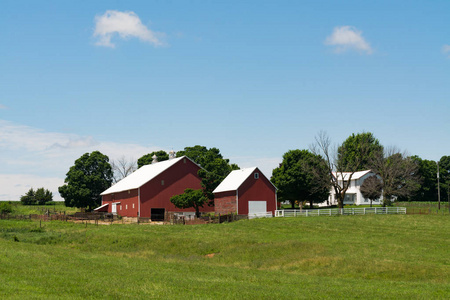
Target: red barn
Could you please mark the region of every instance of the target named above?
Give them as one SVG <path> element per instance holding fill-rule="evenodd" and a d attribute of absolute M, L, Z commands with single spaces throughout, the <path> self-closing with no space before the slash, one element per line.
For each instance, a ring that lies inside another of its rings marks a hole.
<path fill-rule="evenodd" d="M 277 207 L 277 203 L 276 188 L 258 168 L 255 167 L 232 171 L 217 188 L 213 191 L 214 195 L 215 212 L 221 214 L 236 213 L 239 215 L 248 215 L 252 217 L 259 216 L 265 216 L 270 214 L 274 214 Z"/>
<path fill-rule="evenodd" d="M 184 155 L 183 157 L 176 158 L 143 166 L 102 193 L 102 205 L 97 210 L 107 211 L 121 216 L 132 217 L 146 217 L 155 220 L 160 220 L 164 218 L 165 212 L 181 212 L 189 214 L 196 211 L 193 208 L 185 209 L 176 208 L 170 201 L 171 197 L 178 194 L 182 194 L 186 188 L 201 189 L 201 180 L 197 173 L 201 167 Z M 200 210 L 206 212 L 215 211 L 213 207 L 206 206 Z"/>

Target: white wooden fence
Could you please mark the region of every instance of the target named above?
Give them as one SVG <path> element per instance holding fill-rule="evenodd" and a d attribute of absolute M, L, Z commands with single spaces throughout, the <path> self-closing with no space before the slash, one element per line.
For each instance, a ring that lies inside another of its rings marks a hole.
<path fill-rule="evenodd" d="M 275 210 L 275 217 L 282 217 L 319 216 L 324 216 L 347 215 L 355 215 L 378 214 L 406 214 L 406 207 L 366 207 L 364 208 L 347 208 L 339 209 L 341 208 L 327 209 L 321 209 L 305 210 L 307 209 L 299 210 L 291 209 Z"/>

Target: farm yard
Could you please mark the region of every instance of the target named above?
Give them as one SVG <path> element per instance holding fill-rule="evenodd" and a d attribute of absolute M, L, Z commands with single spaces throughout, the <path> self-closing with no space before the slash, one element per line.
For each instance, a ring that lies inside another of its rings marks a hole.
<path fill-rule="evenodd" d="M 13 299 L 32 298 L 94 298 L 223 299 L 255 298 L 262 299 L 334 298 L 447 298 L 450 293 L 450 258 L 447 253 L 450 246 L 450 227 L 447 215 L 368 215 L 364 216 L 340 216 L 313 218 L 279 218 L 244 220 L 231 223 L 184 226 L 153 226 L 133 224 L 124 225 L 98 226 L 56 221 L 41 223 L 34 221 L 0 220 L 0 297 Z"/>

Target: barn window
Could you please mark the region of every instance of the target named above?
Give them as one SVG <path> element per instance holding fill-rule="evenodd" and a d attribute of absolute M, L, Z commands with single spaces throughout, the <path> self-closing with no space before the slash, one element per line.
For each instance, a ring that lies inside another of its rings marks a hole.
<path fill-rule="evenodd" d="M 186 163 L 186 159 L 184 157 L 183 161 L 184 165 Z"/>
<path fill-rule="evenodd" d="M 257 179 L 259 178 L 259 173 L 254 173 L 254 178 Z"/>
<path fill-rule="evenodd" d="M 128 194 L 132 193 L 130 192 L 132 191 L 128 190 Z"/>
<path fill-rule="evenodd" d="M 127 210 L 128 209 L 128 205 L 126 205 L 125 209 Z"/>
<path fill-rule="evenodd" d="M 122 205 L 120 205 L 120 210 L 122 210 Z"/>
<path fill-rule="evenodd" d="M 161 180 L 161 185 L 164 185 L 164 180 Z"/>
<path fill-rule="evenodd" d="M 135 208 L 135 204 L 133 202 L 132 206 L 133 210 Z"/>
<path fill-rule="evenodd" d="M 115 200 L 115 194 L 111 194 L 111 199 L 114 200 Z"/>

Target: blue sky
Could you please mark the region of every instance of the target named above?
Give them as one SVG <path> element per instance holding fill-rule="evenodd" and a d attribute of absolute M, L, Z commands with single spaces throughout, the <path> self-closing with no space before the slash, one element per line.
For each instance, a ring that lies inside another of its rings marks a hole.
<path fill-rule="evenodd" d="M 113 160 L 123 156 L 136 159 L 153 150 L 178 150 L 197 144 L 219 148 L 224 156 L 243 167 L 259 166 L 268 177 L 288 149 L 308 149 L 320 130 L 326 131 L 335 143 L 340 143 L 353 133 L 371 131 L 385 146 L 395 146 L 426 159 L 437 160 L 444 155 L 450 155 L 450 29 L 450 1 L 113 1 L 4 1 L 0 11 L 0 200 L 16 200 L 31 187 L 46 187 L 53 191 L 56 199 L 60 199 L 57 190 L 73 162 L 84 153 L 99 149 Z"/>

